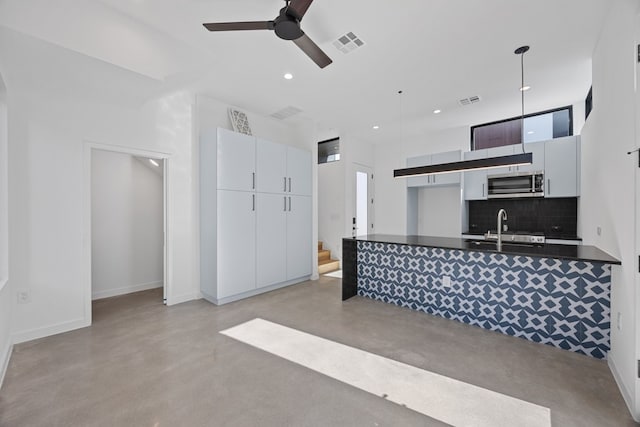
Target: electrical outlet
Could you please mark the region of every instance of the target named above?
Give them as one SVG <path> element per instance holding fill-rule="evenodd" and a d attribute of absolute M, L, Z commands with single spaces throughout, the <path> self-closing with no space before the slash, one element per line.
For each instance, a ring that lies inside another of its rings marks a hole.
<path fill-rule="evenodd" d="M 622 331 L 622 316 L 620 312 L 618 312 L 617 315 L 617 329 L 620 331 Z"/>
<path fill-rule="evenodd" d="M 600 226 L 598 226 L 597 229 L 597 235 L 600 236 L 601 236 L 602 232 L 602 230 Z"/>
<path fill-rule="evenodd" d="M 442 283 L 443 287 L 447 287 L 447 288 L 451 287 L 451 281 L 450 276 L 442 276 Z"/>
<path fill-rule="evenodd" d="M 30 302 L 30 296 L 28 291 L 18 291 L 17 294 L 17 303 L 20 304 L 25 304 Z"/>

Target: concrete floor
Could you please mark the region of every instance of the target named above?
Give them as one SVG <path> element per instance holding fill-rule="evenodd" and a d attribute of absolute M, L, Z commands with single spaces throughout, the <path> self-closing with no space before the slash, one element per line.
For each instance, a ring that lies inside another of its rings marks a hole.
<path fill-rule="evenodd" d="M 305 283 L 220 307 L 199 300 L 170 307 L 163 306 L 160 289 L 96 301 L 93 308 L 94 326 L 16 346 L 0 394 L 0 426 L 413 426 L 441 426 L 440 422 L 217 333 L 222 330 L 258 317 L 550 408 L 553 426 L 630 426 L 634 424 L 606 363 L 592 358 L 359 297 L 340 302 L 340 280 L 324 276 L 318 281 Z"/>

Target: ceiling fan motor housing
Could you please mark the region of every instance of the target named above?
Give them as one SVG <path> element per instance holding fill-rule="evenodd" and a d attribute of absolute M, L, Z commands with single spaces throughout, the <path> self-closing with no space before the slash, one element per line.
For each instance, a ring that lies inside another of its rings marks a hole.
<path fill-rule="evenodd" d="M 297 18 L 286 13 L 287 7 L 280 9 L 280 15 L 274 19 L 274 30 L 277 36 L 282 39 L 287 40 L 294 40 L 300 38 L 304 33 L 300 27 L 300 22 Z"/>

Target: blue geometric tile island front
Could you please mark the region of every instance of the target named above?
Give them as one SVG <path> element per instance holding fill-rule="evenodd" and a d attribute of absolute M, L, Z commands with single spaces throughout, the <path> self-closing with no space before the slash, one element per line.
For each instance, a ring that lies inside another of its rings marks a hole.
<path fill-rule="evenodd" d="M 603 359 L 610 349 L 610 288 L 611 270 L 609 264 L 458 250 L 362 241 L 357 241 L 357 281 L 358 295 L 413 309 L 510 335 Z M 450 276 L 450 287 L 443 286 L 441 276 Z"/>

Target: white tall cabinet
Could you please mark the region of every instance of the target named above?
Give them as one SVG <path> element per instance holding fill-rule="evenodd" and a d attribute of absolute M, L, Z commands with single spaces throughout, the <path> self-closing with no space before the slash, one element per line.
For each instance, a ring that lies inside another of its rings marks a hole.
<path fill-rule="evenodd" d="M 221 304 L 306 280 L 310 277 L 312 267 L 311 152 L 219 128 L 215 135 L 201 135 L 200 147 L 201 292 L 206 299 L 216 304 Z"/>

